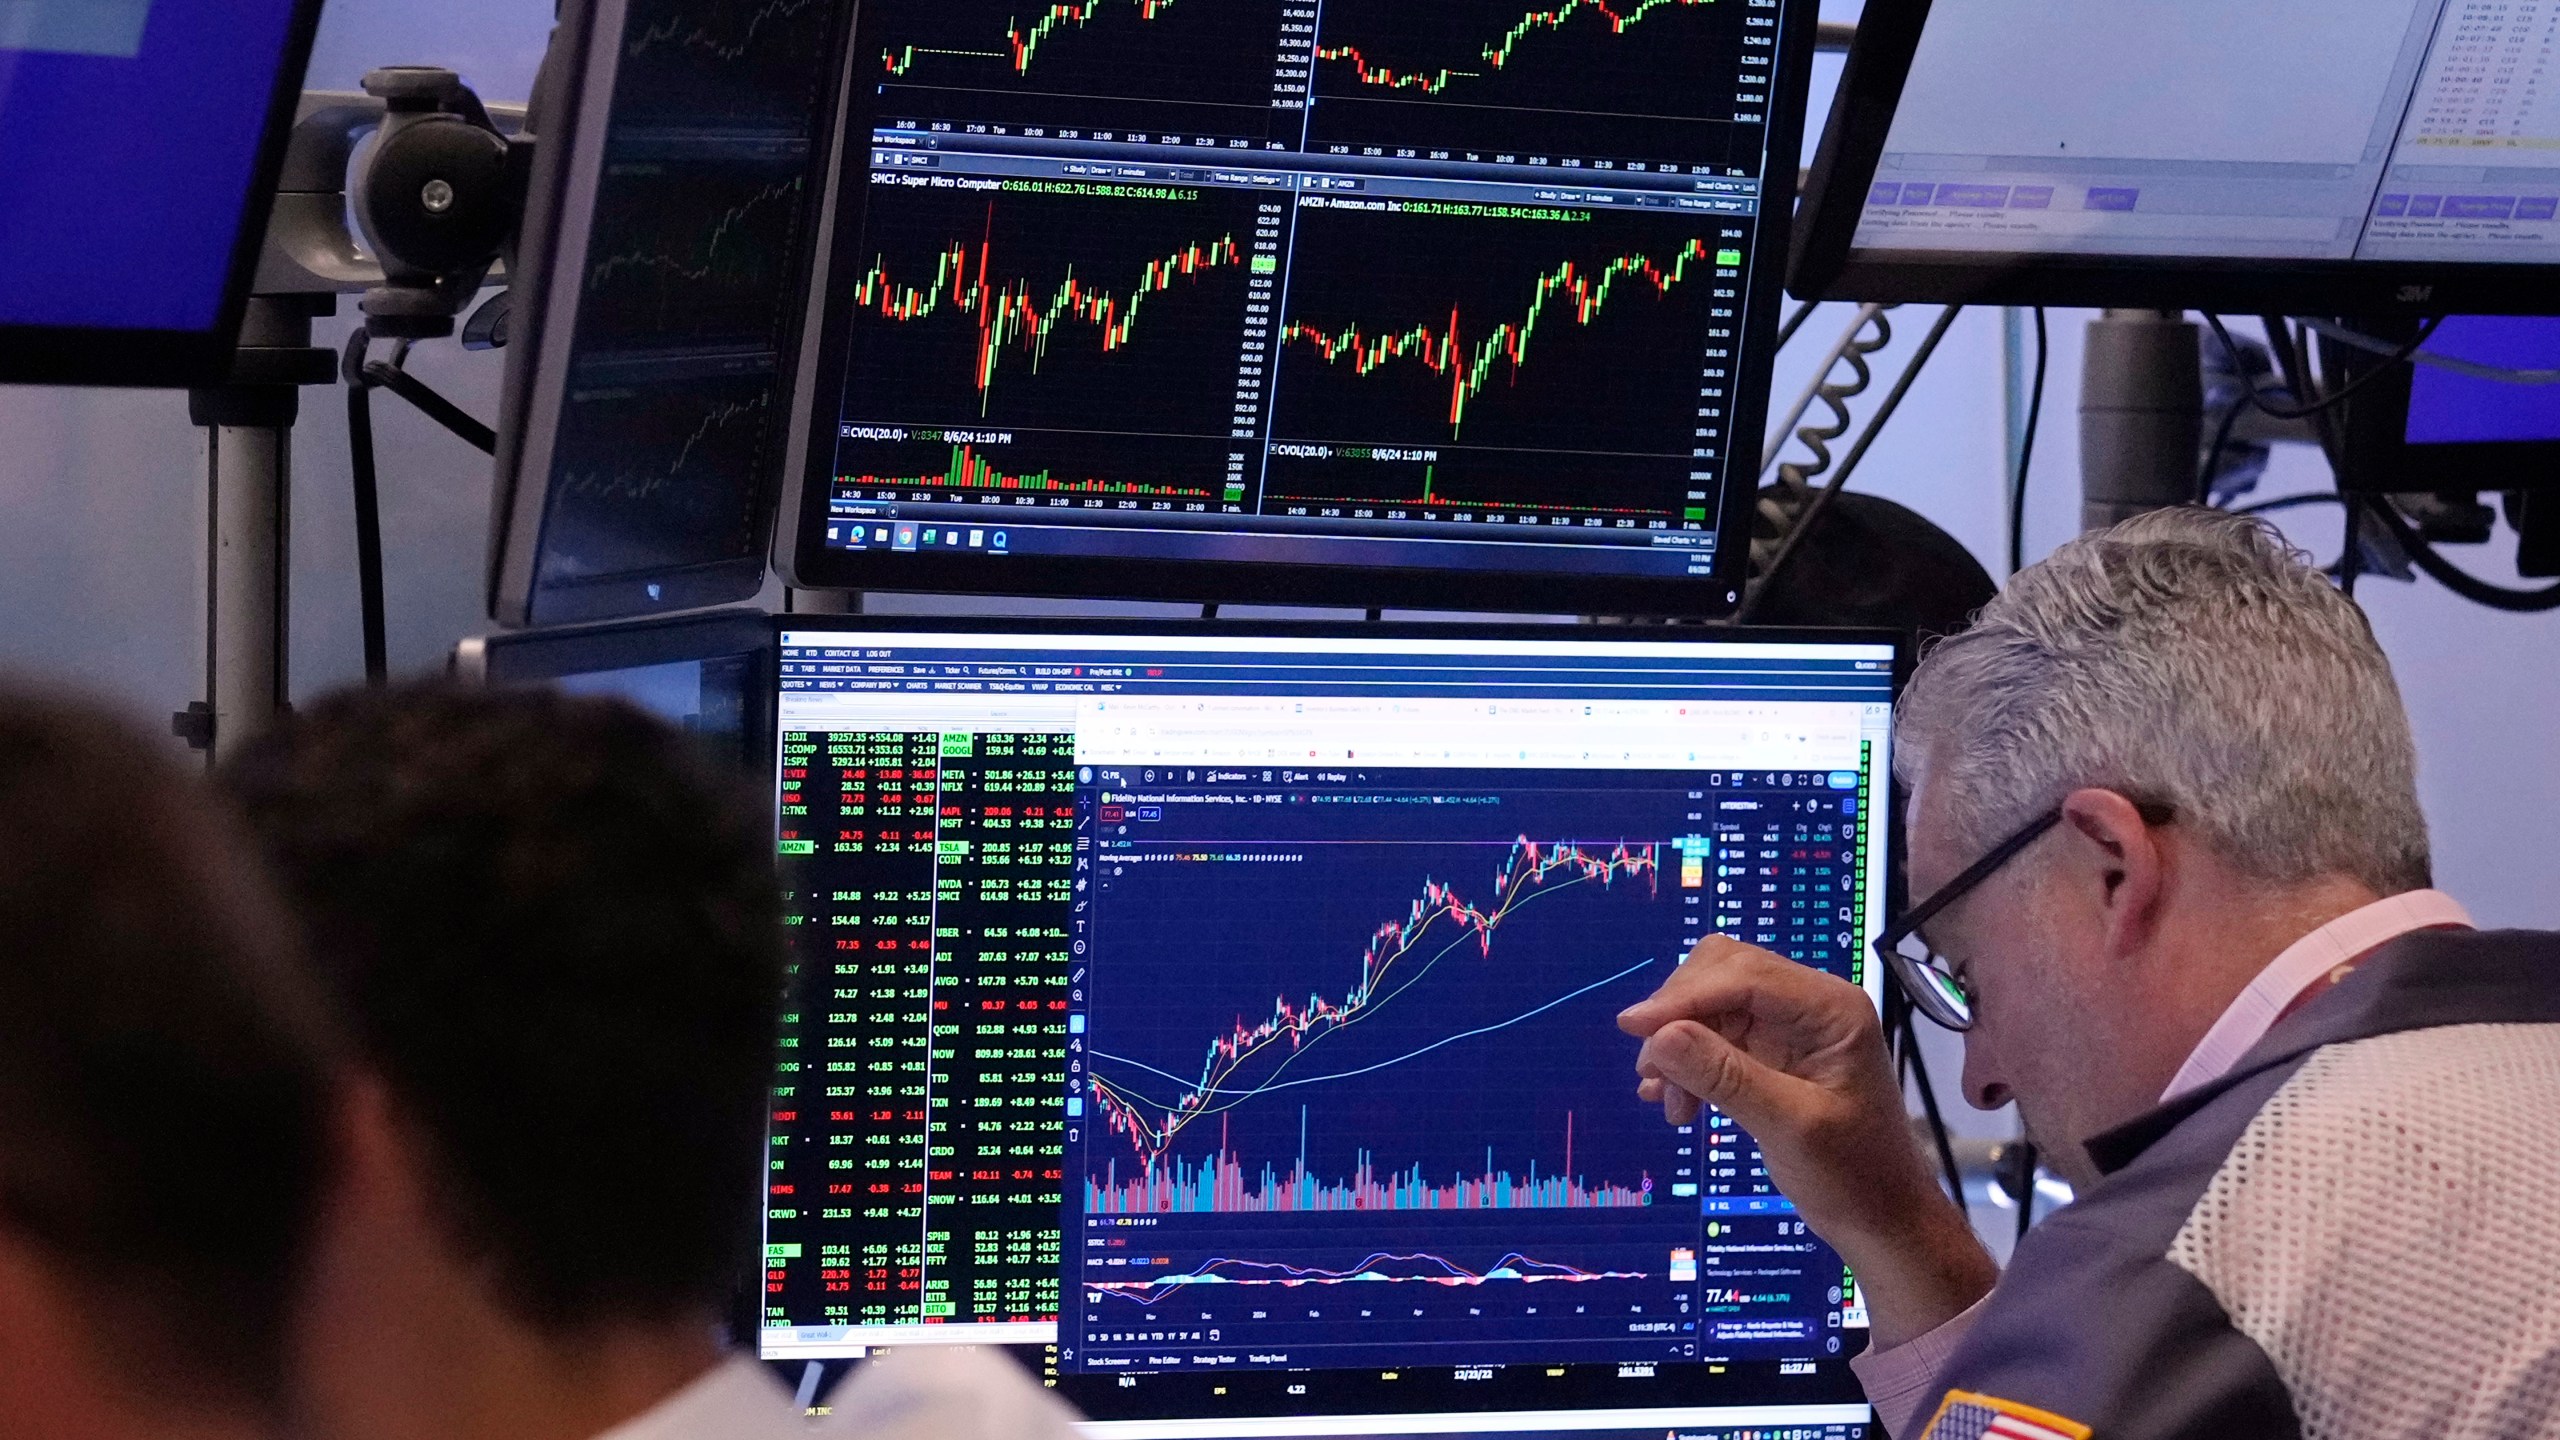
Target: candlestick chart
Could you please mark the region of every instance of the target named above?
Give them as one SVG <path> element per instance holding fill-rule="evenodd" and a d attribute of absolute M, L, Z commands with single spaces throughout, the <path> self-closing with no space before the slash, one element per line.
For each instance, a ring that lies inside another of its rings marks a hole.
<path fill-rule="evenodd" d="M 1330 332 L 1306 321 L 1293 321 L 1282 329 L 1283 343 L 1304 344 L 1328 365 L 1346 366 L 1363 378 L 1395 365 L 1417 365 L 1448 382 L 1447 424 L 1450 440 L 1463 439 L 1470 406 L 1498 380 L 1517 381 L 1543 325 L 1551 332 L 1569 324 L 1591 327 L 1619 290 L 1649 286 L 1660 297 L 1687 281 L 1694 265 L 1702 267 L 1712 254 L 1704 241 L 1692 238 L 1666 260 L 1626 253 L 1589 268 L 1567 258 L 1536 278 L 1517 319 L 1484 324 L 1480 334 L 1468 336 L 1463 311 L 1454 303 L 1445 326 L 1423 321 L 1397 332 L 1372 331 L 1356 320 Z"/>
<path fill-rule="evenodd" d="M 1741 61 L 1748 21 L 1742 0 L 1472 0 L 1456 4 L 1415 5 L 1402 0 L 1328 0 L 1315 53 L 1315 141 L 1374 143 L 1377 135 L 1476 148 L 1681 157 L 1724 153 L 1716 132 L 1734 120 L 1737 96 L 1749 90 Z"/>
<path fill-rule="evenodd" d="M 891 0 L 866 8 L 864 31 L 870 75 L 890 85 L 1268 108 L 1281 7 L 1271 0 L 1055 0 L 1047 4 L 984 0 Z"/>
<path fill-rule="evenodd" d="M 1607 1017 L 1658 982 L 1678 946 L 1655 843 L 1546 841 L 1520 836 L 1503 843 L 1382 847 L 1317 846 L 1286 866 L 1227 861 L 1207 852 L 1115 864 L 1100 900 L 1114 958 L 1096 993 L 1132 997 L 1127 1007 L 1097 1006 L 1090 1043 L 1094 1124 L 1083 1194 L 1087 1214 L 1258 1214 L 1375 1211 L 1624 1211 L 1656 1204 L 1668 1179 L 1662 1155 L 1628 1135 L 1615 1064 L 1595 1068 L 1580 1054 L 1532 1079 L 1521 1065 L 1572 1033 L 1605 1052 Z M 1184 916 L 1256 917 L 1261 934 L 1186 938 Z M 1586 1076 L 1595 1088 L 1579 1096 L 1560 1076 Z M 1184 973 L 1206 944 L 1217 959 Z"/>
<path fill-rule="evenodd" d="M 1471 1040 L 1476 1064 L 1496 1063 L 1502 1047 L 1487 1038 L 1539 1020 L 1595 991 L 1616 987 L 1657 962 L 1647 955 L 1595 975 L 1534 979 L 1510 991 L 1514 1011 L 1453 1032 L 1418 1035 L 1375 1018 L 1423 1009 L 1422 996 L 1435 993 L 1470 961 L 1497 970 L 1495 938 L 1518 918 L 1561 908 L 1569 894 L 1605 899 L 1659 898 L 1658 847 L 1540 842 L 1516 837 L 1487 880 L 1459 881 L 1460 853 L 1481 863 L 1481 852 L 1452 852 L 1448 881 L 1425 875 L 1401 911 L 1377 922 L 1331 995 L 1310 986 L 1298 999 L 1283 991 L 1260 1016 L 1240 1016 L 1209 1041 L 1195 1075 L 1180 1088 L 1166 1085 L 1171 1070 L 1096 1047 L 1095 1100 L 1101 1127 L 1128 1146 L 1131 1174 L 1123 1181 L 1117 1151 L 1088 1182 L 1088 1210 L 1104 1213 L 1162 1210 L 1597 1208 L 1651 1203 L 1651 1178 L 1639 1175 L 1588 1184 L 1558 1160 L 1542 1184 L 1532 1165 L 1516 1176 L 1489 1157 L 1480 1173 L 1450 1172 L 1444 1184 L 1419 1166 L 1381 1165 L 1364 1147 L 1341 1179 L 1321 1180 L 1309 1173 L 1303 1137 L 1309 1114 L 1301 1109 L 1299 1158 L 1285 1176 L 1268 1166 L 1250 1183 L 1226 1139 L 1196 1167 L 1173 1160 L 1182 1138 L 1208 1117 L 1224 1117 L 1292 1090 L 1360 1080 L 1403 1066 L 1464 1064 L 1440 1053 Z M 1387 1036 L 1385 1055 L 1372 1043 L 1327 1044 L 1353 1034 Z"/>
<path fill-rule="evenodd" d="M 1330 840 L 1347 822 L 1302 811 L 1310 822 L 1290 840 L 1149 843 L 1099 852 L 1083 1139 L 1070 1158 L 1071 1207 L 1081 1218 L 1086 1339 L 1107 1353 L 1122 1324 L 1217 1324 L 1227 1336 L 1352 1363 L 1394 1323 L 1422 1335 L 1495 1305 L 1524 1355 L 1664 1354 L 1695 1278 L 1696 1191 L 1678 1135 L 1630 1102 L 1614 1014 L 1667 977 L 1679 951 L 1680 885 L 1665 842 L 1611 835 L 1453 839 L 1448 825 L 1370 821 L 1393 841 Z M 1646 1307 L 1671 1323 L 1630 1343 L 1627 1316 Z M 1308 1297 L 1279 1313 L 1264 1296 L 1283 1289 Z M 1148 1227 L 1124 1247 L 1117 1225 Z"/>
<path fill-rule="evenodd" d="M 1073 200 L 1043 195 L 985 196 L 875 189 L 858 280 L 852 288 L 853 340 L 848 399 L 863 415 L 901 423 L 972 424 L 1224 435 L 1234 400 L 1247 285 L 1252 208 L 1218 191 L 1173 191 L 1174 199 Z"/>
<path fill-rule="evenodd" d="M 1345 463 L 1296 450 L 1274 461 L 1271 496 L 1361 504 L 1552 510 L 1567 514 L 1679 519 L 1687 509 L 1701 406 L 1700 360 L 1735 331 L 1733 243 L 1689 218 L 1572 210 L 1537 219 L 1459 219 L 1415 209 L 1385 213 L 1313 208 L 1302 213 L 1282 331 L 1274 436 L 1360 451 L 1434 449 L 1430 465 Z"/>

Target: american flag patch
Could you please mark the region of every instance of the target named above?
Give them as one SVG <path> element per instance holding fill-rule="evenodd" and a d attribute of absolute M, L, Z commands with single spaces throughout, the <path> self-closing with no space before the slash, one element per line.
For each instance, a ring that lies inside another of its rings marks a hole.
<path fill-rule="evenodd" d="M 1950 1390 L 1935 1417 L 1923 1432 L 1924 1440 L 2089 1440 L 2091 1429 L 2061 1416 L 1989 1395 Z"/>

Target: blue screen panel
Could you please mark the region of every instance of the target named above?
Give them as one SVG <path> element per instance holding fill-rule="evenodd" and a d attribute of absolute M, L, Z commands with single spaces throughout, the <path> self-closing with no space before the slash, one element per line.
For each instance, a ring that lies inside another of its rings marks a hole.
<path fill-rule="evenodd" d="M 215 326 L 275 86 L 293 34 L 297 0 L 0 0 L 0 325 L 198 331 Z"/>
<path fill-rule="evenodd" d="M 2486 379 L 2421 365 L 2413 376 L 2406 437 L 2410 445 L 2560 441 L 2560 386 L 2527 386 Z M 2457 316 L 2446 319 L 2426 348 L 2430 353 L 2508 369 L 2560 370 L 2560 320 L 2527 317 Z"/>

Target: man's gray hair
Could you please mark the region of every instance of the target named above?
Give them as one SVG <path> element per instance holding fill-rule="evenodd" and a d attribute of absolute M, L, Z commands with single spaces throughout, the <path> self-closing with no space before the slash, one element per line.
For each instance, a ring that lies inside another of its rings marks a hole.
<path fill-rule="evenodd" d="M 1898 715 L 1897 769 L 1908 782 L 1926 770 L 1933 807 L 1943 807 L 1957 840 L 1979 851 L 2076 788 L 2099 787 L 2170 805 L 2230 865 L 2278 885 L 2344 874 L 2387 896 L 2430 885 L 2430 858 L 2410 725 L 2388 663 L 2362 612 L 2263 521 L 2189 508 L 2153 512 L 2072 541 L 2018 576 L 1967 631 L 1938 645 L 1921 664 Z"/>

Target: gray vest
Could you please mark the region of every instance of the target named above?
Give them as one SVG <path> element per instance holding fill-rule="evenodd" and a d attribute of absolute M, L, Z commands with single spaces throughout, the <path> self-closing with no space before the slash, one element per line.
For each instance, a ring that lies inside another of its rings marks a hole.
<path fill-rule="evenodd" d="M 2088 1427 L 2099 1440 L 2165 1437 L 2560 1437 L 2560 934 L 2420 932 L 2386 946 L 2347 979 L 2279 1023 L 2226 1077 L 2090 1142 L 2104 1180 L 2032 1233 L 1938 1380 L 1948 1390 L 1992 1396 Z M 1971 1440 L 1983 1432 L 1983 1409 L 1956 1403 L 1927 1432 L 1932 1440 Z"/>

